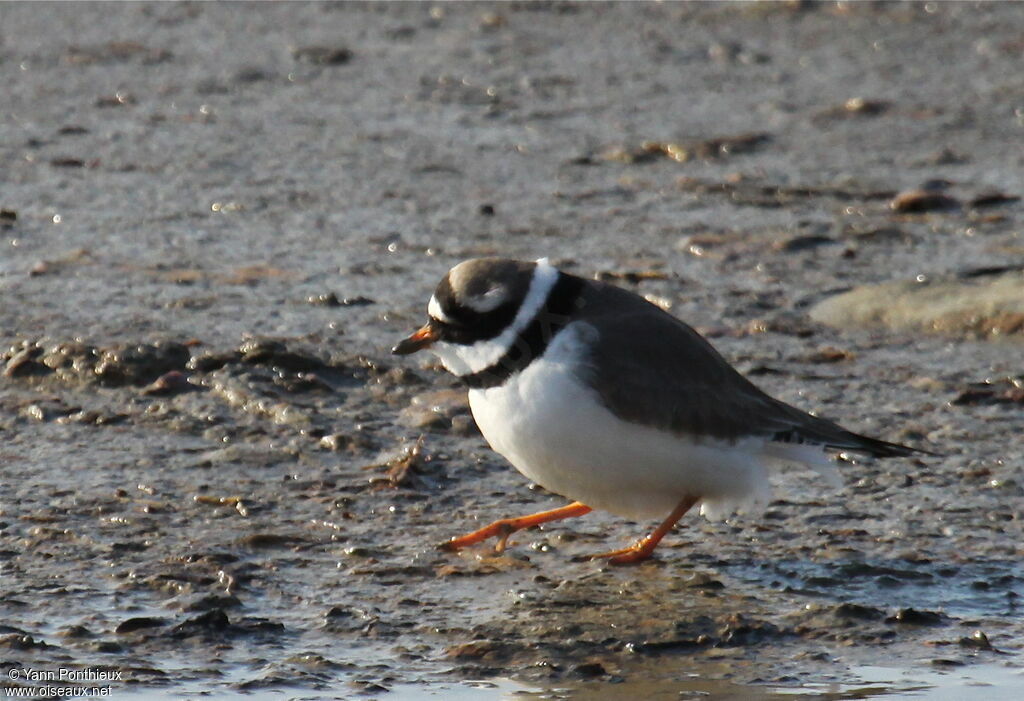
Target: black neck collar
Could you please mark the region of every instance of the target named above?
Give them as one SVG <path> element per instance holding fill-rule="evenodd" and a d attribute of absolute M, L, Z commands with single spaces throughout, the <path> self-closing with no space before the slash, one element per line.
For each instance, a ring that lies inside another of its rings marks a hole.
<path fill-rule="evenodd" d="M 570 317 L 578 302 L 584 281 L 577 277 L 560 272 L 545 302 L 525 329 L 519 333 L 503 356 L 495 363 L 480 371 L 459 377 L 471 389 L 485 389 L 500 386 L 511 376 L 526 368 L 531 361 L 542 356 L 554 336 L 570 322 Z"/>

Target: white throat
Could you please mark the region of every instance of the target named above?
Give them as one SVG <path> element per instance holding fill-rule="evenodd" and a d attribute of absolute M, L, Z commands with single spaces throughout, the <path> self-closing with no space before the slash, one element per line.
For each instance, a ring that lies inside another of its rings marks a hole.
<path fill-rule="evenodd" d="M 469 345 L 464 345 L 438 342 L 429 348 L 436 355 L 447 370 L 457 376 L 464 376 L 482 371 L 498 362 L 511 347 L 520 333 L 529 325 L 546 301 L 558 278 L 559 272 L 545 257 L 537 260 L 528 291 L 514 319 L 498 336 Z M 440 307 L 435 302 L 431 307 Z"/>

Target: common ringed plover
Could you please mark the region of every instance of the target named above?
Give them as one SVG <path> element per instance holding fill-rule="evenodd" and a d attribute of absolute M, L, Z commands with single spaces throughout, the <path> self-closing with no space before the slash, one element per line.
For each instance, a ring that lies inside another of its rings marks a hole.
<path fill-rule="evenodd" d="M 649 557 L 661 539 L 687 511 L 699 503 L 701 513 L 713 519 L 769 500 L 769 471 L 778 464 L 802 464 L 838 482 L 836 471 L 825 449 L 852 451 L 880 457 L 901 457 L 927 452 L 860 435 L 768 396 L 740 374 L 696 330 L 640 296 L 612 285 L 560 272 L 545 259 L 531 262 L 484 257 L 459 263 L 445 275 L 428 303 L 428 323 L 392 349 L 399 356 L 429 348 L 468 387 L 471 411 L 486 441 L 532 482 L 575 501 L 567 506 L 527 516 L 503 519 L 443 544 L 453 551 L 496 536 L 499 553 L 512 532 L 600 509 L 634 520 L 664 518 L 655 530 L 632 546 L 594 556 L 618 564 L 636 563 Z"/>

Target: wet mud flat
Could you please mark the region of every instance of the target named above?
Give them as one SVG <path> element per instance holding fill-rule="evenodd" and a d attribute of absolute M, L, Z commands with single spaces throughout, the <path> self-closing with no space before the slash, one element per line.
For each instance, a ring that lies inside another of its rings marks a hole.
<path fill-rule="evenodd" d="M 5 668 L 118 669 L 122 694 L 181 689 L 334 696 L 412 693 L 445 682 L 510 679 L 567 695 L 717 693 L 865 682 L 859 669 L 890 666 L 952 673 L 973 667 L 1020 668 L 1024 442 L 1022 153 L 1008 147 L 1021 133 L 1020 5 L 887 5 L 585 6 L 561 3 L 517 5 L 4 5 L 0 73 L 11 87 L 0 122 L 0 246 L 0 660 Z M 790 476 L 765 514 L 715 524 L 689 517 L 666 540 L 654 562 L 623 570 L 582 557 L 627 543 L 651 527 L 597 514 L 519 535 L 506 552 L 438 553 L 434 544 L 493 519 L 565 503 L 528 484 L 483 444 L 460 389 L 430 361 L 395 362 L 387 348 L 421 321 L 428 292 L 451 263 L 477 254 L 538 258 L 633 289 L 699 327 L 736 366 L 774 395 L 874 436 L 926 446 L 945 457 L 873 462 L 844 457 L 842 491 Z"/>

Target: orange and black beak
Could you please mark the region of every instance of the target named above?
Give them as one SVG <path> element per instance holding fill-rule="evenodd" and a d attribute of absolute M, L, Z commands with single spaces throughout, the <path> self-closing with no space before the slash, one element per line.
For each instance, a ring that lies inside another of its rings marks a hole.
<path fill-rule="evenodd" d="M 427 323 L 414 333 L 401 341 L 392 349 L 392 353 L 396 355 L 404 355 L 411 354 L 424 349 L 436 342 L 440 337 L 439 333 L 432 321 L 428 321 Z"/>

